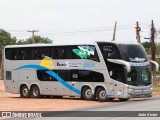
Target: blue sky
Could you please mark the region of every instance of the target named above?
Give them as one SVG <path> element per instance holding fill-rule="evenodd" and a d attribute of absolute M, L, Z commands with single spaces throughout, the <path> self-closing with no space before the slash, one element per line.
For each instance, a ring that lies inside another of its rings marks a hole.
<path fill-rule="evenodd" d="M 136 42 L 135 29 L 136 21 L 139 21 L 140 27 L 142 28 L 141 35 L 141 40 L 144 41 L 144 37 L 149 37 L 150 33 L 150 28 L 151 20 L 154 20 L 155 26 L 159 31 L 160 25 L 160 18 L 159 13 L 160 9 L 159 4 L 160 6 L 160 0 L 0 0 L 0 13 L 1 17 L 0 22 L 0 28 L 4 29 L 11 33 L 11 34 L 19 39 L 27 38 L 31 36 L 31 33 L 28 33 L 27 30 L 37 29 L 40 31 L 35 34 L 40 35 L 52 39 L 54 44 L 67 42 L 69 43 L 87 41 L 85 42 L 100 41 L 110 41 L 112 38 L 114 22 L 117 21 L 117 25 L 116 40 L 121 41 Z"/>

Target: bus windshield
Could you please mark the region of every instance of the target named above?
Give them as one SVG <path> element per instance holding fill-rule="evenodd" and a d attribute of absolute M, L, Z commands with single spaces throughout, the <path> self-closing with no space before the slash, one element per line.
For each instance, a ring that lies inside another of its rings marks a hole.
<path fill-rule="evenodd" d="M 131 71 L 132 72 L 128 73 L 127 78 L 127 82 L 126 83 L 130 85 L 137 86 L 141 85 L 146 86 L 151 84 L 151 71 L 150 66 L 146 66 L 148 67 L 132 67 Z"/>
<path fill-rule="evenodd" d="M 129 62 L 147 62 L 148 60 L 147 55 L 144 49 L 141 45 L 136 45 L 132 44 L 128 45 L 123 44 L 119 44 L 118 46 L 122 59 Z"/>

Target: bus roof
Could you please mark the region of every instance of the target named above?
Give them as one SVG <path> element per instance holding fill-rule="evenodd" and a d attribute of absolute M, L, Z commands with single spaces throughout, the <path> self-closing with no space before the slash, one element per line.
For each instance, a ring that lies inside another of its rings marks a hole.
<path fill-rule="evenodd" d="M 119 42 L 115 41 L 94 41 L 96 42 L 85 43 L 87 42 L 72 44 L 47 44 L 41 43 L 43 44 L 40 43 L 36 44 L 32 44 L 18 45 L 8 45 L 4 47 L 7 48 L 14 48 L 29 47 L 36 47 L 51 46 L 63 46 L 78 45 L 96 45 L 96 43 L 105 43 L 120 44 L 138 44 L 140 43 L 135 43 L 131 42 L 127 43 L 128 42 L 121 42 L 117 41 Z"/>
<path fill-rule="evenodd" d="M 18 45 L 8 45 L 4 47 L 7 48 L 13 48 L 26 47 L 40 47 L 47 46 L 45 47 L 50 46 L 63 46 L 76 45 L 95 45 L 95 43 L 90 43 L 88 44 L 85 43 L 81 44 L 32 44 Z"/>

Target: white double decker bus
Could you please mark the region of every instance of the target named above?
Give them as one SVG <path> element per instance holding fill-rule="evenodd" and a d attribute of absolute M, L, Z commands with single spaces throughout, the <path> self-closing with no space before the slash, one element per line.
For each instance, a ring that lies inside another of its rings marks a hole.
<path fill-rule="evenodd" d="M 152 97 L 152 87 L 151 66 L 146 53 L 142 45 L 132 43 L 132 44 L 112 42 L 96 42 L 92 44 L 59 45 L 38 44 L 26 45 L 16 45 L 6 46 L 4 50 L 4 76 L 5 90 L 11 93 L 20 94 L 21 97 L 28 98 L 38 98 L 44 95 L 59 96 L 79 96 L 83 99 L 88 100 L 92 100 L 96 99 L 103 102 L 103 101 L 112 100 L 115 98 L 117 98 L 122 101 L 126 101 L 130 98 L 143 97 Z M 150 61 L 157 66 L 158 71 L 158 65 L 155 61 Z"/>

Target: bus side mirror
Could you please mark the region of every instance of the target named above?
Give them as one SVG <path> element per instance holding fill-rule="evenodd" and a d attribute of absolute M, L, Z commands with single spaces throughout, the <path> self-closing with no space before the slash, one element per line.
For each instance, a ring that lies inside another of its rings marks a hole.
<path fill-rule="evenodd" d="M 126 66 L 127 72 L 130 72 L 131 71 L 131 67 L 129 63 L 123 60 L 115 59 L 107 59 L 108 61 L 114 63 L 124 65 Z"/>
<path fill-rule="evenodd" d="M 159 64 L 156 62 L 152 60 L 149 61 L 156 66 L 156 72 L 160 71 L 159 70 Z"/>

